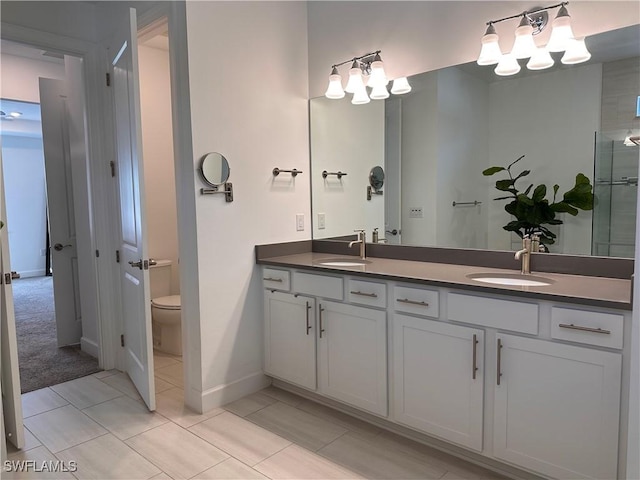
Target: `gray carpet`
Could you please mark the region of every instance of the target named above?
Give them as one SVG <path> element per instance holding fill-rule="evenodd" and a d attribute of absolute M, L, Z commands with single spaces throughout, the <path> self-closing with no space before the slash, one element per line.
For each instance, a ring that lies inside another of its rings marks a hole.
<path fill-rule="evenodd" d="M 22 393 L 28 392 L 74 379 L 99 371 L 97 359 L 81 352 L 79 345 L 59 348 L 57 346 L 53 288 L 52 277 L 36 277 L 13 280 L 14 307 L 15 311 L 20 375 Z"/>

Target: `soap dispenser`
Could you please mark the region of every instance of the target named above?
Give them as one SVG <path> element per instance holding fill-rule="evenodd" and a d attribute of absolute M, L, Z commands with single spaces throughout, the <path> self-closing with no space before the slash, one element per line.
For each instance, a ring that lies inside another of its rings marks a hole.
<path fill-rule="evenodd" d="M 379 243 L 379 237 L 378 228 L 374 228 L 372 235 L 372 243 Z"/>

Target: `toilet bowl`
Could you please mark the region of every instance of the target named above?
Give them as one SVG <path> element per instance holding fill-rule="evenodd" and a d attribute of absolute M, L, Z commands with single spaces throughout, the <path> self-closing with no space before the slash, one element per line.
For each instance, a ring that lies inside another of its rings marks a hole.
<path fill-rule="evenodd" d="M 181 300 L 180 295 L 171 295 L 151 299 L 151 303 L 153 342 L 154 348 L 162 352 L 178 356 L 182 355 L 181 316 Z"/>

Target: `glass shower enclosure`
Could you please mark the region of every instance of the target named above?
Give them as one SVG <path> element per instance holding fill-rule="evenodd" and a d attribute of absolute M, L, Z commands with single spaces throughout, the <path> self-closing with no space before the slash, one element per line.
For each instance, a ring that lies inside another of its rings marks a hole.
<path fill-rule="evenodd" d="M 635 249 L 636 211 L 637 206 L 638 170 L 639 146 L 627 146 L 620 140 L 613 140 L 617 135 L 597 132 L 595 136 L 594 187 L 595 197 L 593 215 L 592 238 L 592 255 L 634 258 Z"/>

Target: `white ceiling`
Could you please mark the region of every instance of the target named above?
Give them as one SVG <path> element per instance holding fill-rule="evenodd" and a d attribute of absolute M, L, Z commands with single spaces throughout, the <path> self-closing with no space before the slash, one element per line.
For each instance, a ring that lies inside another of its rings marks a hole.
<path fill-rule="evenodd" d="M 0 99 L 0 110 L 6 113 L 7 115 L 0 117 L 0 134 L 6 135 L 37 137 L 41 137 L 41 113 L 39 104 L 4 99 Z M 19 112 L 23 114 L 18 118 L 10 119 L 9 114 L 12 112 Z"/>
<path fill-rule="evenodd" d="M 3 54 L 7 54 L 44 61 L 60 64 L 64 64 L 63 56 L 56 52 L 48 51 L 2 39 L 0 42 L 0 52 Z"/>

